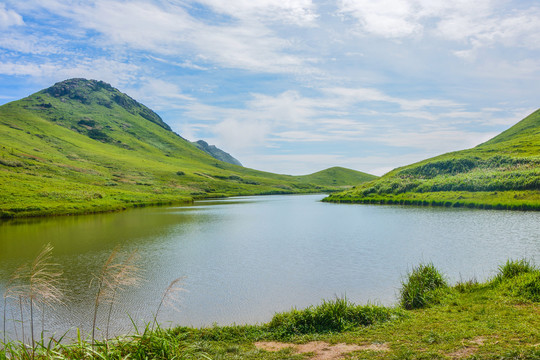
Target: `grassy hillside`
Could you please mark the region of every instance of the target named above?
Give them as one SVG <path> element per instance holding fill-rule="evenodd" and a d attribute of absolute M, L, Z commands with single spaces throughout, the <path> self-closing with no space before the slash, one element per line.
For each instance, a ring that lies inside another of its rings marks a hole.
<path fill-rule="evenodd" d="M 216 160 L 173 132 L 156 113 L 104 82 L 92 80 L 70 79 L 21 100 L 0 106 L 0 218 L 26 216 L 72 214 L 105 211 L 152 204 L 189 202 L 196 198 L 238 195 L 311 192 L 337 190 L 332 178 L 309 181 L 297 177 L 273 174 L 245 168 Z M 361 181 L 351 179 L 350 185 Z M 340 179 L 335 179 L 335 183 L 345 183 Z"/>
<path fill-rule="evenodd" d="M 361 183 L 373 180 L 377 178 L 376 176 L 353 170 L 340 167 L 334 167 L 308 175 L 298 176 L 296 178 L 305 183 L 324 184 L 341 187 L 349 187 L 353 184 Z"/>
<path fill-rule="evenodd" d="M 472 149 L 449 153 L 396 169 L 376 180 L 357 186 L 353 189 L 329 196 L 325 201 L 342 202 L 373 203 L 456 206 L 503 209 L 540 210 L 540 109 L 511 128 L 492 139 Z"/>

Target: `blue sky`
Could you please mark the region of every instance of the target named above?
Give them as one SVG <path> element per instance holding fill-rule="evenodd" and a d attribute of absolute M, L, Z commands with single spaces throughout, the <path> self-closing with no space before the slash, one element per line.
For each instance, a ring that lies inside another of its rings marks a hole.
<path fill-rule="evenodd" d="M 306 174 L 332 166 L 342 166 L 379 175 L 394 168 L 446 152 L 475 146 L 514 124 L 540 106 L 540 4 L 536 1 L 470 0 L 335 0 L 149 0 L 141 1 L 101 0 L 1 0 L 0 5 L 0 104 L 21 98 L 67 78 L 82 77 L 106 81 L 153 109 L 178 133 L 191 140 L 203 139 L 229 152 L 248 167 L 279 173 Z"/>

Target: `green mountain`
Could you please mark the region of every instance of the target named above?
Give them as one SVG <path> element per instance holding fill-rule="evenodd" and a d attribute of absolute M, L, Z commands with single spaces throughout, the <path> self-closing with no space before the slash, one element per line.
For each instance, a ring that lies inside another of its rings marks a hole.
<path fill-rule="evenodd" d="M 171 130 L 156 113 L 104 82 L 84 79 L 70 79 L 17 101 L 0 106 L 0 217 L 7 218 L 13 217 L 86 213 L 114 210 L 145 205 L 189 202 L 197 198 L 260 194 L 294 193 L 332 191 L 340 189 L 330 177 L 308 181 L 302 177 L 274 174 L 250 169 L 217 160 Z M 342 179 L 335 179 L 336 184 L 343 184 Z M 362 181 L 359 177 L 349 184 Z"/>
<path fill-rule="evenodd" d="M 218 160 L 232 164 L 242 166 L 240 162 L 228 153 L 220 149 L 213 145 L 210 145 L 206 142 L 202 140 L 195 141 L 193 144 L 201 150 Z"/>
<path fill-rule="evenodd" d="M 347 191 L 330 195 L 325 201 L 338 202 L 376 203 L 452 206 L 457 207 L 462 206 L 482 208 L 536 210 L 540 210 L 540 109 L 507 130 L 490 140 L 471 149 L 449 153 L 396 169 L 376 180 L 355 187 Z"/>

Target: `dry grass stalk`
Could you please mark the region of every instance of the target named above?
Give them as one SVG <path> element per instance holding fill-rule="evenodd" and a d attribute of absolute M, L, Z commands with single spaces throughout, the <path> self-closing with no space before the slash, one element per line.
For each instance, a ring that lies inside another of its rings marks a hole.
<path fill-rule="evenodd" d="M 110 304 L 107 320 L 106 333 L 106 338 L 109 339 L 109 328 L 112 311 L 112 308 L 115 302 L 116 294 L 120 291 L 124 290 L 128 287 L 138 285 L 142 280 L 140 267 L 137 263 L 140 257 L 136 250 L 134 250 L 127 256 L 123 262 L 121 262 L 113 275 L 113 280 L 114 288 L 110 289 L 112 293 L 108 300 Z"/>
<path fill-rule="evenodd" d="M 138 256 L 136 251 L 131 252 L 123 262 L 118 260 L 119 253 L 118 248 L 114 248 L 101 270 L 99 276 L 96 276 L 97 286 L 98 288 L 94 305 L 94 311 L 92 329 L 92 346 L 95 341 L 95 333 L 98 309 L 101 303 L 110 303 L 109 314 L 107 324 L 107 337 L 110 318 L 110 314 L 112 310 L 112 306 L 115 300 L 117 292 L 131 286 L 137 285 L 141 281 L 140 272 L 140 268 L 136 263 Z"/>
<path fill-rule="evenodd" d="M 161 299 L 157 309 L 154 317 L 154 321 L 152 327 L 152 331 L 157 322 L 158 315 L 163 305 L 168 306 L 178 311 L 180 310 L 177 305 L 179 301 L 179 293 L 186 291 L 181 285 L 185 277 L 179 277 L 172 281 L 164 292 Z"/>
<path fill-rule="evenodd" d="M 34 310 L 41 305 L 43 312 L 46 306 L 52 307 L 56 304 L 61 303 L 64 293 L 60 284 L 62 273 L 58 264 L 52 262 L 52 252 L 53 248 L 51 244 L 46 244 L 31 264 L 24 264 L 17 269 L 10 279 L 10 282 L 4 295 L 4 311 L 6 306 L 8 298 L 18 298 L 21 318 L 22 342 L 24 343 L 24 316 L 23 303 L 29 303 L 30 311 L 30 322 L 32 353 L 32 359 L 34 356 L 35 343 L 34 334 Z M 4 312 L 4 333 L 5 331 L 5 310 Z"/>
<path fill-rule="evenodd" d="M 56 304 L 61 304 L 64 293 L 61 287 L 60 279 L 63 273 L 59 268 L 58 264 L 51 262 L 53 248 L 51 244 L 46 244 L 38 255 L 31 264 L 28 276 L 28 281 L 29 285 L 27 297 L 30 303 L 30 323 L 31 329 L 32 349 L 35 350 L 34 329 L 34 307 L 43 306 L 42 311 L 45 311 L 46 306 L 52 307 Z"/>

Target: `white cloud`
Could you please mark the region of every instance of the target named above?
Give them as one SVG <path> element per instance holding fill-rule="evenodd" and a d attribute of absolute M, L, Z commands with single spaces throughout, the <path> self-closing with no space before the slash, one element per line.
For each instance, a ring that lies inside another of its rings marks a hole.
<path fill-rule="evenodd" d="M 7 29 L 8 27 L 24 25 L 24 22 L 22 16 L 13 10 L 6 8 L 6 4 L 0 2 L 0 29 Z"/>
<path fill-rule="evenodd" d="M 178 108 L 184 108 L 184 103 L 195 101 L 195 99 L 191 96 L 183 93 L 179 85 L 171 82 L 153 78 L 145 77 L 137 78 L 137 86 L 128 88 L 125 90 L 130 96 L 134 98 L 155 110 Z"/>
<path fill-rule="evenodd" d="M 214 11 L 247 21 L 276 21 L 290 23 L 301 26 L 312 25 L 317 18 L 314 5 L 311 0 L 260 0 L 256 1 L 250 0 L 230 0 L 225 2 L 221 0 L 202 0 L 201 3 L 211 7 Z"/>
<path fill-rule="evenodd" d="M 58 0 L 48 0 L 46 9 L 75 22 L 82 28 L 100 33 L 102 37 L 94 40 L 102 47 L 106 46 L 113 47 L 121 46 L 149 52 L 155 55 L 180 58 L 201 59 L 206 62 L 229 68 L 235 68 L 257 71 L 279 73 L 307 73 L 315 71 L 308 60 L 295 55 L 290 50 L 295 50 L 295 44 L 289 39 L 282 38 L 265 23 L 257 21 L 258 17 L 279 18 L 284 16 L 294 23 L 308 24 L 315 18 L 310 0 L 298 0 L 282 2 L 275 0 L 268 0 L 264 2 L 237 1 L 224 3 L 216 1 L 206 1 L 216 11 L 223 12 L 231 17 L 231 21 L 209 23 L 204 17 L 193 17 L 186 9 L 192 2 L 162 2 L 156 3 L 141 1 L 97 0 L 90 2 L 78 2 L 67 4 Z M 190 59 L 182 64 L 190 64 Z"/>
<path fill-rule="evenodd" d="M 384 0 L 380 1 L 360 0 L 339 0 L 339 12 L 355 20 L 361 33 L 374 35 L 387 38 L 405 38 L 418 35 L 432 34 L 445 39 L 462 43 L 467 49 L 454 50 L 455 55 L 472 60 L 477 49 L 498 43 L 508 47 L 523 47 L 531 49 L 540 49 L 540 8 L 534 6 L 524 9 L 512 8 L 513 3 L 493 0 L 483 0 L 471 1 L 459 0 L 455 1 L 437 0 Z"/>
<path fill-rule="evenodd" d="M 41 55 L 58 54 L 64 52 L 57 46 L 52 43 L 54 42 L 51 38 L 38 37 L 34 35 L 25 35 L 13 32 L 3 34 L 6 36 L 0 36 L 0 48 L 2 48 L 9 51 L 30 54 L 37 54 Z"/>
<path fill-rule="evenodd" d="M 62 63 L 52 62 L 46 62 L 41 64 L 30 62 L 25 63 L 15 62 L 0 62 L 0 74 L 4 75 L 23 76 L 29 76 L 37 78 L 43 78 L 54 79 L 54 81 L 60 81 L 68 78 L 79 77 L 103 80 L 116 85 L 127 82 L 133 79 L 138 68 L 137 66 L 121 62 L 105 59 L 84 59 L 75 64 L 68 66 Z"/>
<path fill-rule="evenodd" d="M 370 88 L 327 88 L 322 91 L 339 96 L 344 100 L 351 103 L 370 102 L 384 102 L 396 104 L 405 110 L 415 110 L 427 108 L 451 108 L 460 106 L 461 105 L 451 100 L 439 99 L 423 99 L 413 100 L 391 96 L 386 94 L 379 90 Z"/>
<path fill-rule="evenodd" d="M 465 149 L 473 147 L 488 140 L 498 134 L 497 133 L 475 132 L 470 132 L 450 128 L 446 129 L 426 131 L 409 131 L 404 129 L 401 131 L 394 129 L 379 135 L 370 137 L 370 140 L 390 146 L 401 147 L 408 147 L 417 149 L 421 149 L 425 153 L 429 153 L 433 154 Z"/>
<path fill-rule="evenodd" d="M 339 3 L 341 13 L 348 14 L 357 19 L 362 30 L 375 35 L 392 38 L 406 37 L 421 32 L 423 28 L 416 20 L 416 10 L 413 1 L 391 0 L 382 0 L 378 1 L 362 0 L 341 0 Z"/>
<path fill-rule="evenodd" d="M 216 140 L 216 144 L 234 152 L 248 148 L 259 147 L 266 142 L 266 136 L 270 133 L 271 129 L 268 123 L 259 120 L 247 121 L 232 119 L 227 119 L 213 126 L 213 130 L 217 136 Z"/>

